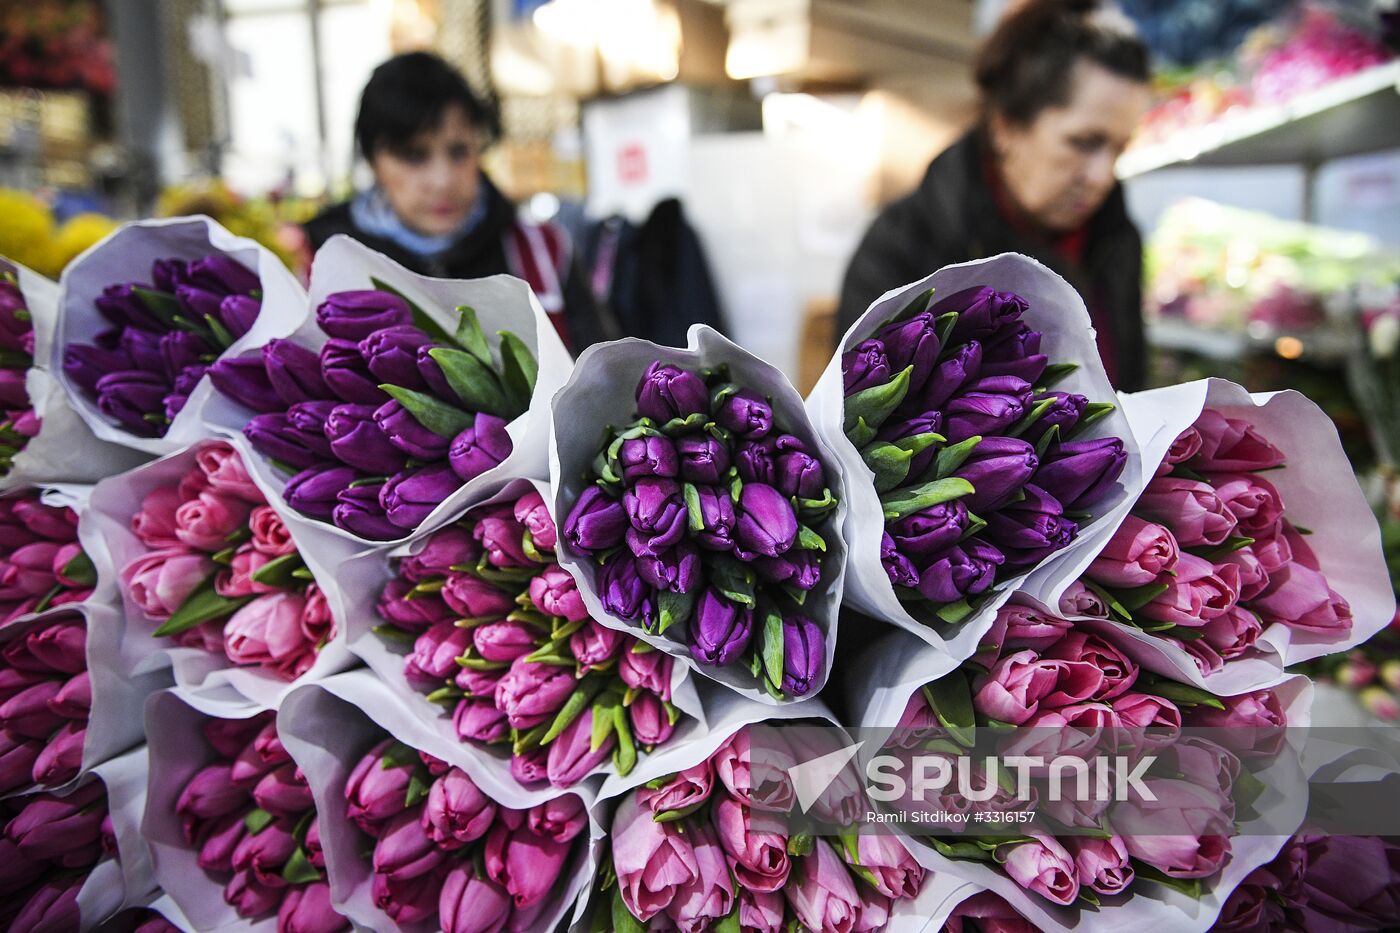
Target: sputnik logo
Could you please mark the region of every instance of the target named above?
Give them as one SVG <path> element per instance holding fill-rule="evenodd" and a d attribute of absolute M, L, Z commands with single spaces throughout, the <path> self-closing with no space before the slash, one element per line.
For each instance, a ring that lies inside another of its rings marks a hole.
<path fill-rule="evenodd" d="M 817 802 L 859 751 L 866 742 L 862 741 L 797 765 L 788 770 L 801 809 L 805 814 Z"/>

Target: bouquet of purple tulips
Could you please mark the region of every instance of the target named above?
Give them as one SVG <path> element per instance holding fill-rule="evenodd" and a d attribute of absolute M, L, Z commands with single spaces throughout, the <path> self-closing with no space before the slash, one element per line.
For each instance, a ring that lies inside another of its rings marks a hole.
<path fill-rule="evenodd" d="M 472 308 L 460 306 L 458 327 L 451 334 L 392 286 L 375 279 L 375 288 L 331 293 L 316 309 L 316 322 L 326 339 L 319 351 L 289 339 L 270 340 L 257 354 L 219 361 L 209 373 L 217 391 L 257 413 L 242 429 L 252 446 L 287 475 L 283 497 L 293 509 L 371 541 L 405 537 L 463 484 L 502 464 L 514 449 L 506 425 L 528 409 L 534 389 L 538 363 L 528 346 L 515 334 L 502 330 L 498 349 L 492 350 Z"/>
<path fill-rule="evenodd" d="M 818 690 L 827 676 L 829 631 L 823 623 L 824 598 L 845 556 L 839 550 L 837 482 L 821 459 L 821 451 L 789 431 L 807 429 L 776 412 L 774 400 L 736 381 L 728 367 L 688 368 L 653 359 L 635 386 L 635 406 L 621 425 L 607 429 L 578 496 L 560 491 L 561 549 L 593 571 L 584 575 L 602 614 L 639 628 L 644 639 L 687 656 L 703 668 L 743 670 L 773 699 L 800 698 Z M 563 416 L 556 405 L 556 429 Z"/>
<path fill-rule="evenodd" d="M 159 259 L 152 264 L 149 282 L 121 282 L 106 286 L 94 304 L 109 326 L 90 344 L 71 343 L 64 349 L 62 365 L 68 380 L 96 405 L 101 412 L 126 431 L 141 437 L 163 437 L 212 363 L 251 328 L 262 307 L 259 275 L 228 255 L 215 253 L 189 262 L 177 258 Z"/>

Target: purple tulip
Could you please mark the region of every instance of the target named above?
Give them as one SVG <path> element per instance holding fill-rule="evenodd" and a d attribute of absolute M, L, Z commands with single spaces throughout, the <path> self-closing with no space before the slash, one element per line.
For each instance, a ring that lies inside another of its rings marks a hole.
<path fill-rule="evenodd" d="M 260 290 L 261 284 L 258 276 L 255 272 L 236 260 L 224 254 L 215 253 L 190 262 L 186 268 L 189 281 L 202 287 L 225 294 L 239 293 L 246 294 Z"/>
<path fill-rule="evenodd" d="M 189 264 L 184 260 L 173 258 L 155 260 L 152 264 L 152 280 L 158 290 L 173 294 L 178 286 L 188 284 L 192 281 L 189 274 Z"/>
<path fill-rule="evenodd" d="M 390 397 L 379 387 L 380 381 L 371 374 L 355 342 L 346 340 L 330 339 L 323 346 L 320 352 L 319 361 L 322 377 L 327 387 L 335 396 L 348 403 L 365 404 L 382 404 Z"/>
<path fill-rule="evenodd" d="M 510 763 L 510 774 L 521 786 L 531 787 L 545 783 L 548 779 L 548 759 L 551 752 L 546 748 L 536 748 L 534 750 L 513 756 Z"/>
<path fill-rule="evenodd" d="M 472 641 L 478 655 L 487 661 L 496 662 L 512 662 L 517 658 L 530 653 L 540 646 L 541 631 L 528 623 L 511 620 L 504 620 L 478 626 L 472 630 Z"/>
<path fill-rule="evenodd" d="M 629 536 L 628 542 L 634 553 L 654 553 L 671 547 L 681 540 L 687 525 L 687 512 L 680 486 L 673 480 L 649 477 L 640 480 L 623 494 L 623 504 L 632 527 L 639 533 L 640 542 Z"/>
<path fill-rule="evenodd" d="M 570 636 L 569 645 L 570 651 L 581 667 L 591 667 L 604 664 L 616 657 L 624 645 L 624 641 L 631 641 L 622 633 L 606 627 L 593 620 L 589 619 L 582 628 Z"/>
<path fill-rule="evenodd" d="M 1043 435 L 1053 427 L 1059 427 L 1061 438 L 1077 424 L 1087 408 L 1088 400 L 1082 395 L 1059 392 L 1046 392 L 1032 398 L 1032 408 L 1050 398 L 1054 402 L 1021 436 L 1030 443 L 1037 443 Z"/>
<path fill-rule="evenodd" d="M 311 467 L 290 478 L 284 486 L 283 495 L 290 506 L 297 511 L 314 518 L 330 521 L 336 505 L 338 495 L 360 476 L 350 467 Z"/>
<path fill-rule="evenodd" d="M 1003 292 L 984 286 L 965 289 L 937 301 L 928 311 L 936 317 L 951 311 L 959 312 L 959 317 L 949 337 L 949 343 L 955 345 L 971 340 L 984 341 L 988 337 L 1016 324 L 1029 306 L 1022 297 L 1012 292 Z"/>
<path fill-rule="evenodd" d="M 1048 357 L 1040 352 L 1042 333 L 1032 330 L 1023 323 L 1019 323 L 1013 328 L 1004 329 L 996 338 L 983 341 L 983 357 L 982 376 L 1016 376 L 1034 385 L 1048 366 Z"/>
<path fill-rule="evenodd" d="M 781 450 L 781 441 L 792 436 L 779 437 L 780 446 L 775 465 L 773 484 L 784 496 L 813 500 L 821 498 L 827 486 L 827 480 L 824 468 L 820 461 L 805 450 L 795 447 Z"/>
<path fill-rule="evenodd" d="M 441 865 L 447 857 L 446 853 L 435 845 L 420 822 L 419 813 L 409 810 L 391 818 L 375 846 L 372 861 L 374 872 L 393 882 L 403 882 L 431 873 Z"/>
<path fill-rule="evenodd" d="M 16 848 L 22 857 L 32 860 L 54 860 L 68 851 L 88 848 L 99 841 L 106 808 L 103 798 L 104 788 L 100 782 L 94 782 L 66 797 L 39 795 L 31 799 L 10 819 L 3 834 Z"/>
<path fill-rule="evenodd" d="M 432 339 L 420 329 L 414 326 L 396 326 L 375 331 L 359 343 L 359 351 L 370 371 L 379 382 L 416 390 L 423 390 L 430 387 L 421 374 L 417 364 L 420 348 L 432 346 Z"/>
<path fill-rule="evenodd" d="M 596 749 L 590 746 L 594 712 L 591 706 L 572 722 L 549 746 L 546 769 L 549 781 L 553 786 L 561 788 L 573 786 L 589 774 L 610 755 L 616 742 L 616 733 L 610 733 L 605 741 Z"/>
<path fill-rule="evenodd" d="M 184 316 L 193 321 L 202 322 L 209 316 L 217 319 L 225 294 L 211 291 L 192 285 L 178 285 L 175 290 L 175 297 Z"/>
<path fill-rule="evenodd" d="M 635 394 L 639 415 L 663 424 L 675 418 L 684 418 L 693 413 L 705 413 L 709 411 L 709 394 L 702 379 L 694 373 L 658 361 L 651 364 L 638 383 Z"/>
<path fill-rule="evenodd" d="M 955 474 L 971 484 L 975 491 L 962 500 L 973 513 L 983 515 L 1002 507 L 1034 476 L 1040 461 L 1029 443 L 1015 438 L 987 437 L 978 443 Z"/>
<path fill-rule="evenodd" d="M 782 556 L 773 558 L 761 557 L 754 561 L 754 567 L 759 577 L 768 582 L 788 585 L 803 591 L 809 591 L 821 583 L 822 565 L 820 552 L 809 550 L 791 550 Z"/>
<path fill-rule="evenodd" d="M 867 339 L 842 355 L 842 362 L 844 395 L 848 397 L 858 392 L 886 384 L 897 371 L 893 370 L 882 342 L 875 339 Z"/>
<path fill-rule="evenodd" d="M 889 323 L 875 333 L 874 338 L 883 344 L 891 373 L 898 373 L 912 365 L 910 392 L 914 392 L 924 384 L 932 371 L 939 355 L 941 347 L 937 334 L 936 315 L 925 310 L 903 321 Z"/>
<path fill-rule="evenodd" d="M 331 398 L 332 394 L 321 375 L 319 358 L 315 352 L 285 339 L 273 339 L 262 348 L 262 356 L 268 378 L 274 389 L 286 404 L 290 405 L 305 401 Z"/>
<path fill-rule="evenodd" d="M 1004 556 L 993 546 L 976 538 L 972 538 L 959 545 L 955 545 L 938 555 L 920 571 L 919 593 L 936 604 L 946 604 L 980 594 L 992 586 L 997 570 L 1004 562 Z"/>
<path fill-rule="evenodd" d="M 211 365 L 208 374 L 215 388 L 229 399 L 259 412 L 282 412 L 287 408 L 287 404 L 273 386 L 261 357 L 256 355 L 239 358 L 223 358 Z"/>
<path fill-rule="evenodd" d="M 876 434 L 876 440 L 889 443 L 911 438 L 930 433 L 941 434 L 943 423 L 942 413 L 935 411 L 930 411 L 909 419 L 885 423 Z M 911 460 L 907 476 L 911 483 L 923 476 L 936 457 L 939 448 L 934 444 L 917 453 Z"/>
<path fill-rule="evenodd" d="M 1074 441 L 1057 444 L 1047 451 L 1034 478 L 1034 483 L 1070 510 L 1081 510 L 1098 502 L 1111 491 L 1126 463 L 1127 455 L 1122 441 L 1115 436 L 1081 441 Z"/>
<path fill-rule="evenodd" d="M 212 350 L 203 339 L 193 334 L 179 331 L 172 331 L 162 336 L 159 341 L 159 355 L 164 372 L 172 381 L 188 367 L 202 364 L 201 357 L 208 355 Z"/>
<path fill-rule="evenodd" d="M 730 465 L 730 457 L 727 445 L 707 432 L 683 437 L 676 442 L 675 447 L 678 457 L 678 467 L 680 478 L 686 482 L 698 484 L 717 484 Z"/>
<path fill-rule="evenodd" d="M 288 415 L 279 413 L 258 414 L 249 419 L 243 429 L 243 434 L 258 452 L 297 470 L 302 470 L 329 459 L 330 449 L 324 435 L 301 430 L 292 424 Z"/>
<path fill-rule="evenodd" d="M 325 460 L 333 459 L 329 442 L 325 437 L 325 423 L 339 403 L 335 400 L 318 400 L 300 403 L 290 406 L 286 412 L 289 423 L 307 436 L 319 435 L 320 439 L 317 449 L 323 453 Z"/>
<path fill-rule="evenodd" d="M 256 834 L 248 833 L 239 841 L 232 855 L 231 864 L 234 871 L 250 874 L 257 883 L 266 887 L 282 887 L 284 882 L 280 875 L 281 868 L 297 848 L 297 841 L 290 831 L 290 827 L 274 821 Z"/>
<path fill-rule="evenodd" d="M 300 887 L 291 887 L 284 896 L 277 915 L 277 929 L 290 933 L 339 933 L 347 928 L 348 924 L 333 906 L 328 882 L 317 881 Z"/>
<path fill-rule="evenodd" d="M 382 503 L 384 484 L 374 483 L 348 487 L 339 492 L 331 517 L 333 524 L 362 538 L 379 541 L 391 540 L 404 536 L 405 529 L 393 523 L 389 518 Z"/>
<path fill-rule="evenodd" d="M 574 669 L 540 662 L 534 662 L 519 658 L 513 662 L 507 674 L 498 682 L 494 696 L 495 706 L 505 713 L 512 728 L 521 729 L 532 728 L 552 716 L 562 707 L 575 689 Z"/>
<path fill-rule="evenodd" d="M 682 540 L 671 548 L 652 555 L 639 555 L 637 559 L 637 572 L 641 579 L 658 591 L 663 590 L 678 593 L 690 593 L 697 589 L 703 581 L 703 572 L 700 553 L 696 547 L 688 541 Z"/>
<path fill-rule="evenodd" d="M 472 630 L 455 626 L 455 620 L 448 619 L 434 624 L 416 638 L 409 659 L 418 672 L 436 681 L 445 681 L 454 677 L 459 669 L 455 659 L 464 655 L 467 649 L 473 642 Z"/>
<path fill-rule="evenodd" d="M 881 563 L 892 585 L 908 588 L 915 588 L 919 582 L 918 570 L 910 559 L 898 550 L 892 537 L 888 532 L 882 536 L 881 549 Z"/>
<path fill-rule="evenodd" d="M 37 783 L 46 786 L 58 786 L 77 777 L 81 769 L 85 744 L 87 726 L 85 714 L 82 722 L 67 722 L 53 735 L 48 738 L 47 743 L 34 762 L 32 776 Z M 54 706 L 62 694 L 55 697 Z"/>
<path fill-rule="evenodd" d="M 925 565 L 941 552 L 958 542 L 966 529 L 968 522 L 967 509 L 962 500 L 954 500 L 931 506 L 889 523 L 886 529 L 892 540 L 892 546 L 916 565 Z"/>
<path fill-rule="evenodd" d="M 689 624 L 691 652 L 695 662 L 709 666 L 722 666 L 734 662 L 748 648 L 752 635 L 754 610 L 731 601 L 711 587 L 702 591 Z"/>
<path fill-rule="evenodd" d="M 166 427 L 163 416 L 165 396 L 171 388 L 161 372 L 127 371 L 112 373 L 101 377 L 96 384 L 98 409 L 134 434 L 150 437 L 164 435 Z M 159 415 L 158 422 L 148 419 L 147 415 Z"/>
<path fill-rule="evenodd" d="M 155 373 L 161 373 L 167 371 L 161 352 L 161 339 L 165 335 L 133 328 L 128 328 L 120 334 L 119 346 L 131 358 L 133 365 L 130 369 Z"/>
<path fill-rule="evenodd" d="M 482 792 L 465 772 L 454 767 L 445 774 L 437 778 L 430 790 L 420 818 L 432 841 L 446 850 L 455 850 L 484 836 L 496 818 L 497 808 L 494 802 Z"/>
<path fill-rule="evenodd" d="M 618 553 L 602 566 L 597 579 L 597 587 L 600 592 L 603 606 L 608 613 L 620 619 L 630 622 L 642 619 L 648 614 L 653 594 L 650 588 L 640 576 L 635 558 L 623 553 Z"/>
<path fill-rule="evenodd" d="M 317 320 L 320 327 L 328 336 L 351 341 L 358 341 L 383 328 L 413 324 L 412 310 L 404 299 L 388 292 L 376 290 L 356 290 L 333 293 L 317 308 Z"/>
<path fill-rule="evenodd" d="M 16 933 L 41 933 L 80 929 L 82 916 L 77 896 L 87 879 L 87 873 L 73 876 L 56 878 L 37 886 L 22 905 L 13 905 L 14 913 L 7 921 L 7 929 Z"/>
<path fill-rule="evenodd" d="M 384 757 L 396 743 L 391 739 L 385 739 L 363 756 L 352 770 L 346 781 L 344 796 L 347 803 L 346 816 L 370 836 L 378 837 L 384 823 L 406 810 L 406 797 L 416 766 L 412 764 L 396 764 L 390 767 L 384 767 Z"/>
<path fill-rule="evenodd" d="M 373 475 L 388 475 L 403 469 L 406 457 L 378 425 L 374 417 L 376 409 L 368 405 L 342 404 L 332 410 L 325 423 L 324 432 L 334 456 L 347 465 Z"/>
<path fill-rule="evenodd" d="M 149 310 L 133 290 L 136 286 L 129 284 L 116 284 L 105 287 L 102 294 L 94 300 L 95 307 L 106 319 L 119 328 L 132 327 L 161 334 L 167 330 L 166 325 Z"/>
<path fill-rule="evenodd" d="M 749 389 L 739 389 L 723 399 L 714 412 L 715 421 L 723 428 L 729 431 L 739 440 L 758 440 L 767 436 L 773 429 L 774 414 L 771 404 L 757 393 Z"/>
<path fill-rule="evenodd" d="M 219 305 L 217 318 L 235 339 L 241 338 L 252 328 L 261 310 L 261 301 L 245 295 L 231 294 L 222 299 Z"/>
<path fill-rule="evenodd" d="M 797 538 L 798 522 L 790 501 L 775 488 L 759 483 L 746 483 L 741 490 L 736 512 L 736 555 L 747 561 L 757 556 L 777 557 L 791 549 Z"/>
<path fill-rule="evenodd" d="M 627 513 L 621 502 L 608 496 L 602 489 L 596 486 L 589 486 L 583 492 L 570 511 L 564 525 L 564 537 L 572 549 L 585 554 L 600 552 L 621 545 L 629 525 Z"/>
<path fill-rule="evenodd" d="M 453 716 L 454 728 L 461 740 L 492 744 L 509 737 L 510 727 L 504 712 L 497 708 L 493 700 L 488 697 L 464 699 L 458 703 Z"/>
<path fill-rule="evenodd" d="M 507 430 L 507 422 L 500 417 L 482 412 L 477 412 L 472 427 L 466 428 L 452 440 L 448 454 L 450 468 L 462 482 L 467 482 L 498 466 L 511 455 L 513 444 Z"/>
<path fill-rule="evenodd" d="M 441 460 L 447 456 L 452 441 L 423 427 L 398 401 L 389 400 L 373 412 L 374 421 L 393 446 L 407 456 L 426 462 Z"/>
<path fill-rule="evenodd" d="M 938 364 L 922 388 L 916 393 L 910 393 L 911 406 L 907 400 L 906 406 L 915 411 L 929 411 L 940 410 L 962 387 L 979 378 L 982 364 L 983 348 L 979 341 L 971 341 L 954 348 L 948 357 Z"/>
<path fill-rule="evenodd" d="M 64 348 L 63 371 L 73 383 L 90 395 L 96 395 L 96 384 L 105 374 L 134 369 L 134 363 L 124 349 L 109 350 L 90 345 L 70 344 Z"/>
<path fill-rule="evenodd" d="M 669 439 L 663 436 L 647 436 L 624 440 L 619 449 L 618 459 L 622 469 L 622 478 L 626 483 L 631 484 L 644 477 L 674 478 L 680 473 L 676 447 Z"/>
<path fill-rule="evenodd" d="M 258 806 L 276 815 L 292 818 L 297 818 L 314 807 L 311 791 L 296 765 L 288 762 L 267 773 L 252 790 L 253 797 Z"/>
<path fill-rule="evenodd" d="M 944 435 L 952 445 L 977 435 L 988 437 L 1001 434 L 1021 419 L 1028 409 L 1032 395 L 1032 387 L 1025 381 L 1012 376 L 982 378 L 964 387 L 944 408 Z"/>
<path fill-rule="evenodd" d="M 787 696 L 804 696 L 816 686 L 824 669 L 826 648 L 824 634 L 819 626 L 811 619 L 804 615 L 794 615 L 783 619 L 783 671 L 781 687 Z"/>
<path fill-rule="evenodd" d="M 411 530 L 421 524 L 433 510 L 461 487 L 462 482 L 457 473 L 444 464 L 400 472 L 387 481 L 380 492 L 379 500 L 390 522 L 402 529 Z"/>
<path fill-rule="evenodd" d="M 1075 538 L 1078 528 L 1076 523 L 1064 517 L 1061 504 L 1035 485 L 1024 485 L 1025 498 L 987 516 L 988 527 L 984 533 L 987 540 L 1004 554 L 1008 569 L 1018 570 L 1031 567 L 1050 555 L 1067 547 Z"/>
<path fill-rule="evenodd" d="M 696 487 L 700 510 L 701 528 L 692 530 L 692 537 L 700 547 L 714 551 L 731 551 L 735 546 L 737 518 L 732 497 L 728 490 L 721 487 L 702 485 Z"/>
<path fill-rule="evenodd" d="M 29 401 L 25 386 L 26 370 L 22 369 L 0 368 L 0 409 L 13 410 L 28 407 Z"/>

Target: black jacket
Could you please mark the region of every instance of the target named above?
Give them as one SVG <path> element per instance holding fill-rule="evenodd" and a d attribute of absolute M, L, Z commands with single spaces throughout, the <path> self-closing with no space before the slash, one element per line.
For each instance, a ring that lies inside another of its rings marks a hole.
<path fill-rule="evenodd" d="M 1142 317 L 1142 241 L 1126 212 L 1121 186 L 1116 186 L 1106 202 L 1091 219 L 1082 266 L 1071 266 L 1045 239 L 1013 229 L 1000 215 L 984 175 L 981 136 L 974 130 L 935 159 L 917 190 L 886 207 L 865 234 L 847 270 L 838 314 L 838 340 L 877 297 L 891 289 L 915 281 L 946 265 L 978 259 L 1010 251 L 1032 256 L 1067 279 L 1096 313 L 1096 324 L 1105 330 L 1115 358 L 1109 369 L 1116 371 L 1115 388 L 1131 390 L 1142 389 L 1145 378 L 1145 350 Z"/>
<path fill-rule="evenodd" d="M 306 223 L 305 230 L 313 250 L 317 250 L 332 236 L 344 234 L 383 254 L 411 271 L 435 277 L 467 279 L 502 274 L 516 274 L 508 265 L 504 246 L 505 238 L 516 222 L 516 207 L 483 175 L 481 194 L 487 198 L 487 212 L 483 221 L 442 254 L 426 258 L 407 251 L 390 240 L 362 232 L 354 223 L 349 202 L 331 206 Z M 575 355 L 591 344 L 616 336 L 615 329 L 607 327 L 573 258 L 564 278 L 564 315 Z"/>

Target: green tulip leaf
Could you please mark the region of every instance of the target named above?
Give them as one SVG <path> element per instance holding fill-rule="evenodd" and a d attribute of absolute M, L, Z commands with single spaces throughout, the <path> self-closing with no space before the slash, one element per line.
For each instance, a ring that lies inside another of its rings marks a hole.
<path fill-rule="evenodd" d="M 229 617 L 252 599 L 252 595 L 229 598 L 219 595 L 214 588 L 217 574 L 213 574 L 195 589 L 166 621 L 154 633 L 154 637 L 169 637 L 206 623 Z"/>
<path fill-rule="evenodd" d="M 663 634 L 673 625 L 687 621 L 691 617 L 699 592 L 679 593 L 664 590 L 657 593 L 657 604 L 659 621 L 656 634 Z"/>
<path fill-rule="evenodd" d="M 508 419 L 514 414 L 512 405 L 495 372 L 466 351 L 441 347 L 428 350 L 429 356 L 438 363 L 448 384 L 467 410 L 475 412 L 484 412 Z"/>
<path fill-rule="evenodd" d="M 494 366 L 491 351 L 475 310 L 468 305 L 457 306 L 458 322 L 454 332 L 454 342 L 488 368 Z"/>
<path fill-rule="evenodd" d="M 373 286 L 377 290 L 392 294 L 404 300 L 410 310 L 414 325 L 426 333 L 436 341 L 443 342 L 453 342 L 452 336 L 433 318 L 421 307 L 404 293 L 392 285 L 371 275 L 370 280 Z"/>
<path fill-rule="evenodd" d="M 459 408 L 447 404 L 433 396 L 410 389 L 384 384 L 379 387 L 402 405 L 407 412 L 424 428 L 443 438 L 452 439 L 474 423 L 474 416 Z"/>
<path fill-rule="evenodd" d="M 908 392 L 913 369 L 911 364 L 885 384 L 868 388 L 855 393 L 845 400 L 845 429 L 848 433 L 861 421 L 871 428 L 877 430 L 903 401 Z"/>
<path fill-rule="evenodd" d="M 945 502 L 951 501 L 973 493 L 975 488 L 964 479 L 951 477 L 916 486 L 900 489 L 882 496 L 881 501 L 885 519 L 889 521 L 895 521 L 926 508 Z"/>
<path fill-rule="evenodd" d="M 924 697 L 943 727 L 947 729 L 952 739 L 965 747 L 971 747 L 975 741 L 975 715 L 969 682 L 963 672 L 955 672 L 925 685 L 923 689 Z"/>
<path fill-rule="evenodd" d="M 538 362 L 524 342 L 512 332 L 502 330 L 499 334 L 501 339 L 502 375 L 505 386 L 516 404 L 517 412 L 522 412 L 528 408 L 536 385 L 538 373 Z"/>
<path fill-rule="evenodd" d="M 877 492 L 888 492 L 903 484 L 908 475 L 913 455 L 911 451 L 902 449 L 890 443 L 877 443 L 866 448 L 862 453 L 863 461 L 873 474 L 873 481 Z"/>
<path fill-rule="evenodd" d="M 299 553 L 293 552 L 273 559 L 261 567 L 251 575 L 251 580 L 255 583 L 280 589 L 291 587 L 297 584 L 298 580 L 294 575 L 297 570 L 306 568 Z"/>
<path fill-rule="evenodd" d="M 764 673 L 768 684 L 777 690 L 781 687 L 783 675 L 784 656 L 783 621 L 781 614 L 772 608 L 764 613 L 761 653 Z"/>
<path fill-rule="evenodd" d="M 279 876 L 289 884 L 296 885 L 308 884 L 321 880 L 321 875 L 318 869 L 312 864 L 306 851 L 303 847 L 297 846 L 283 867 Z"/>

